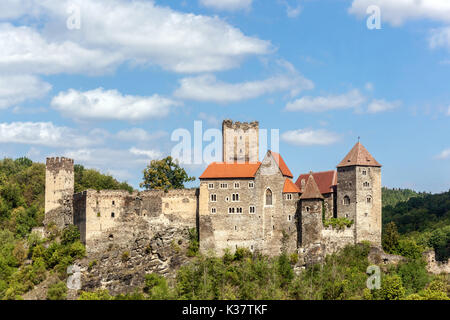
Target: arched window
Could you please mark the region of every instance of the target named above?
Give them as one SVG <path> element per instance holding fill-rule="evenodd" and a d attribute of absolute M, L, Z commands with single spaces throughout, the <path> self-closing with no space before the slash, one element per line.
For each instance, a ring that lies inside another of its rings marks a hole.
<path fill-rule="evenodd" d="M 348 196 L 344 196 L 343 200 L 343 204 L 346 205 L 350 205 L 350 198 Z"/>
<path fill-rule="evenodd" d="M 370 187 L 370 183 L 368 182 L 364 182 L 363 185 L 365 187 Z"/>
<path fill-rule="evenodd" d="M 366 201 L 369 205 L 372 201 L 372 197 L 371 196 L 367 196 Z"/>
<path fill-rule="evenodd" d="M 272 205 L 272 193 L 270 189 L 267 189 L 266 192 L 266 205 Z"/>
<path fill-rule="evenodd" d="M 111 218 L 114 218 L 115 217 L 115 213 L 113 211 L 111 214 Z"/>

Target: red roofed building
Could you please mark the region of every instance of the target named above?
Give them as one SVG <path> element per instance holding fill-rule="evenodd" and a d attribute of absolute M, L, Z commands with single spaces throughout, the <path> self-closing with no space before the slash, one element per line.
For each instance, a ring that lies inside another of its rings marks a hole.
<path fill-rule="evenodd" d="M 381 189 L 380 170 L 381 166 L 359 142 L 351 150 L 338 165 L 336 170 L 300 174 L 295 182 L 292 181 L 293 175 L 286 162 L 280 154 L 269 150 L 261 162 L 249 162 L 249 155 L 260 148 L 256 145 L 252 145 L 249 141 L 259 142 L 255 134 L 257 123 L 236 123 L 228 120 L 224 125 L 224 157 L 228 162 L 212 162 L 200 176 L 199 223 L 200 247 L 203 252 L 212 251 L 219 253 L 228 248 L 232 250 L 241 247 L 271 255 L 277 255 L 283 251 L 294 252 L 298 249 L 324 244 L 325 252 L 329 253 L 349 243 L 367 240 L 379 244 L 381 240 Z M 355 227 L 338 233 L 324 228 L 322 221 L 333 217 L 353 220 Z"/>
<path fill-rule="evenodd" d="M 295 183 L 300 190 L 300 193 L 303 193 L 309 176 L 312 175 L 321 193 L 324 198 L 324 205 L 326 218 L 337 217 L 336 195 L 337 181 L 337 170 L 330 170 L 332 171 L 316 172 L 311 172 L 307 174 L 301 174 L 297 179 Z"/>

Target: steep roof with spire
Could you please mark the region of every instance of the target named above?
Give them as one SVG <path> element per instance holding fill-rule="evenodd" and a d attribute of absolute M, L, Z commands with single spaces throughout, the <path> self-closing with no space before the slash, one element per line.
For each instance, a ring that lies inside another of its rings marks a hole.
<path fill-rule="evenodd" d="M 355 166 L 357 165 L 361 166 L 365 166 L 382 167 L 359 141 L 344 158 L 338 165 L 337 167 Z"/>
<path fill-rule="evenodd" d="M 310 173 L 306 185 L 300 198 L 300 199 L 304 200 L 307 199 L 324 199 L 318 187 L 312 174 L 313 173 Z"/>

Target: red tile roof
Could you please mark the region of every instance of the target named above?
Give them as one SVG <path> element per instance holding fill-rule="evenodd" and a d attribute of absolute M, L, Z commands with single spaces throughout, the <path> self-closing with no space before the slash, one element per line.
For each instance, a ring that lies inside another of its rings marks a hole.
<path fill-rule="evenodd" d="M 293 183 L 291 179 L 287 178 L 286 177 L 283 189 L 283 193 L 300 193 L 300 189 Z"/>
<path fill-rule="evenodd" d="M 272 155 L 280 169 L 283 175 L 284 176 L 288 177 L 293 178 L 293 175 L 287 166 L 280 154 L 272 151 L 269 151 Z"/>
<path fill-rule="evenodd" d="M 317 185 L 319 189 L 322 194 L 333 193 L 333 187 L 337 185 L 337 170 L 331 170 L 333 171 L 316 172 L 312 174 Z M 301 174 L 298 178 L 295 184 L 302 192 L 302 180 L 304 180 L 305 187 L 309 176 L 311 173 L 309 174 Z"/>
<path fill-rule="evenodd" d="M 337 167 L 342 167 L 359 165 L 366 166 L 381 167 L 381 164 L 378 163 L 362 144 L 358 142 L 345 157 L 339 164 Z"/>
<path fill-rule="evenodd" d="M 253 163 L 247 163 L 249 162 L 241 163 L 213 162 L 208 166 L 200 177 L 200 179 L 223 178 L 253 178 L 255 175 L 261 164 L 261 162 Z"/>
<path fill-rule="evenodd" d="M 300 198 L 301 199 L 305 200 L 306 199 L 324 199 L 324 198 L 319 190 L 319 189 L 312 174 L 310 174 L 303 192 Z"/>

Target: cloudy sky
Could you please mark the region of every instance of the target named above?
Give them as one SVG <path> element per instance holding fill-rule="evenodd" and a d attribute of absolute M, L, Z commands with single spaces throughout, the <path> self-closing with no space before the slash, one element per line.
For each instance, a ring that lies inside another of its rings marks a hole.
<path fill-rule="evenodd" d="M 176 144 L 171 138 L 174 130 L 181 128 L 194 132 L 194 120 L 202 121 L 202 129 L 219 128 L 224 118 L 242 121 L 258 120 L 263 129 L 279 129 L 279 150 L 296 178 L 300 173 L 333 169 L 361 136 L 361 141 L 383 166 L 383 184 L 390 187 L 407 187 L 422 191 L 440 192 L 450 189 L 450 2 L 446 0 L 270 0 L 193 0 L 187 1 L 109 0 L 1 0 L 0 5 L 0 157 L 27 156 L 36 161 L 45 161 L 46 156 L 70 156 L 78 163 L 106 172 L 137 187 L 147 162 L 169 155 Z M 373 5 L 380 7 L 381 29 L 369 29 L 367 21 L 372 12 L 366 10 Z M 207 164 L 187 165 L 188 173 L 198 177 Z"/>

